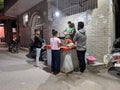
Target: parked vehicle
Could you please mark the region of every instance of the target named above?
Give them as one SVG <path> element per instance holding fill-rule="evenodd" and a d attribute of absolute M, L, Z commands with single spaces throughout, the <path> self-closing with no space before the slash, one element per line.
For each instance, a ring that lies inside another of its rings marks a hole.
<path fill-rule="evenodd" d="M 26 55 L 27 57 L 35 59 L 36 57 L 36 49 L 34 43 L 35 42 L 31 42 L 29 46 L 29 53 Z M 39 60 L 42 61 L 47 61 L 47 53 L 46 49 L 42 48 L 41 51 Z M 45 42 L 44 40 L 43 46 L 44 48 Z"/>
<path fill-rule="evenodd" d="M 18 53 L 18 40 L 16 38 L 12 40 L 11 44 L 9 44 L 9 51 L 13 53 Z"/>
<path fill-rule="evenodd" d="M 119 76 L 120 74 L 120 38 L 119 38 L 114 41 L 112 49 L 110 55 L 110 60 L 108 64 L 109 70 L 107 71 L 115 70 Z"/>

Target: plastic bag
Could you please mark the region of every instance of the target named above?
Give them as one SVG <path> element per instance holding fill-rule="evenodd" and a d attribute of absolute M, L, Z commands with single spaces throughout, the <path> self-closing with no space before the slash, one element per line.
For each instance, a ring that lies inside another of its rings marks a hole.
<path fill-rule="evenodd" d="M 110 59 L 110 55 L 106 54 L 108 55 L 104 55 L 103 60 L 103 62 L 107 65 L 109 63 Z"/>
<path fill-rule="evenodd" d="M 87 65 L 87 56 L 89 56 L 89 54 L 86 50 L 85 57 L 85 62 Z"/>
<path fill-rule="evenodd" d="M 73 69 L 72 57 L 71 59 L 71 54 L 67 54 L 66 56 L 65 54 L 65 60 L 64 58 L 63 64 L 61 70 L 62 72 L 67 73 L 73 71 L 74 67 Z"/>

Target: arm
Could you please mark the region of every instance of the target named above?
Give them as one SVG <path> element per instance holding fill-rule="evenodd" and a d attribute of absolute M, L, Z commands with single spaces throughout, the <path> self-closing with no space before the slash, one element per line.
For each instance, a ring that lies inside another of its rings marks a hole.
<path fill-rule="evenodd" d="M 73 39 L 74 44 L 78 39 L 78 34 L 76 32 L 75 35 Z"/>
<path fill-rule="evenodd" d="M 45 40 L 43 40 L 42 45 L 42 49 L 44 49 L 44 47 L 46 44 Z"/>
<path fill-rule="evenodd" d="M 73 28 L 71 32 L 68 34 L 72 35 L 73 35 L 73 34 L 75 30 L 75 28 Z"/>
<path fill-rule="evenodd" d="M 63 32 L 64 35 L 68 34 L 67 33 L 67 27 Z"/>
<path fill-rule="evenodd" d="M 58 39 L 58 47 L 62 46 L 62 44 L 60 39 Z"/>
<path fill-rule="evenodd" d="M 58 43 L 58 47 L 62 46 L 62 43 Z"/>

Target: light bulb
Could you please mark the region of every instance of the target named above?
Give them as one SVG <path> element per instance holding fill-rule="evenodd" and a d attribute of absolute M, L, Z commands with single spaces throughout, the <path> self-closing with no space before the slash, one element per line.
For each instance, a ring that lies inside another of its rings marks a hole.
<path fill-rule="evenodd" d="M 56 11 L 55 14 L 56 17 L 59 17 L 60 15 L 59 11 Z"/>

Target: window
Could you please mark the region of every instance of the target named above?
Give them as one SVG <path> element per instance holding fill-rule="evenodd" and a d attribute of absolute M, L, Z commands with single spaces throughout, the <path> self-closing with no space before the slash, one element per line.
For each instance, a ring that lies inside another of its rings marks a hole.
<path fill-rule="evenodd" d="M 83 12 L 90 9 L 94 9 L 98 7 L 98 2 L 97 4 L 98 0 L 59 0 L 59 5 L 58 5 L 60 10 L 66 15 L 68 16 L 74 14 L 78 13 Z"/>

